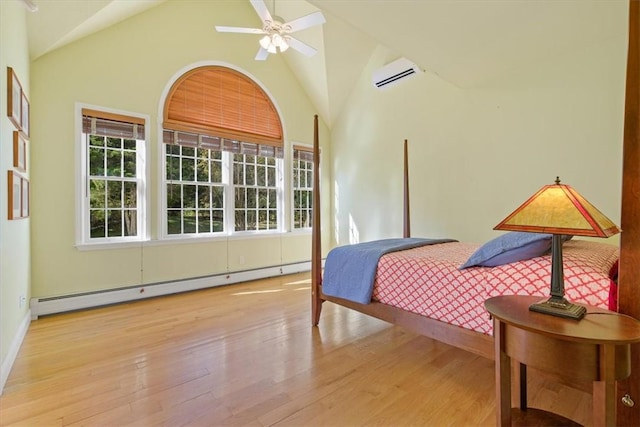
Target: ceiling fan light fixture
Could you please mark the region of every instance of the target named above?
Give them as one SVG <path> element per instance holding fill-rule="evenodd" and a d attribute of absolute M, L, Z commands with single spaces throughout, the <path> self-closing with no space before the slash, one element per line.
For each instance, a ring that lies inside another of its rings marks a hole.
<path fill-rule="evenodd" d="M 265 60 L 269 54 L 275 54 L 279 52 L 285 52 L 290 48 L 307 56 L 312 56 L 317 52 L 314 48 L 291 36 L 290 33 L 301 31 L 311 27 L 324 24 L 326 21 L 320 10 L 295 19 L 291 21 L 283 23 L 283 19 L 275 16 L 275 4 L 274 7 L 274 15 L 272 16 L 267 7 L 264 0 L 249 0 L 252 6 L 260 18 L 263 24 L 262 28 L 229 27 L 225 26 L 215 26 L 216 30 L 220 32 L 242 33 L 249 34 L 260 34 L 259 44 L 260 48 L 255 57 L 256 60 Z"/>
<path fill-rule="evenodd" d="M 272 35 L 272 42 L 276 47 L 280 47 L 281 43 L 282 43 L 283 39 L 278 33 Z"/>
<path fill-rule="evenodd" d="M 284 52 L 289 48 L 289 44 L 287 42 L 285 38 L 282 38 L 281 45 L 280 43 L 279 49 L 280 47 L 280 52 Z"/>
<path fill-rule="evenodd" d="M 271 38 L 269 35 L 265 35 L 264 37 L 260 39 L 259 43 L 263 49 L 268 49 L 271 44 Z"/>
<path fill-rule="evenodd" d="M 272 35 L 272 44 L 282 52 L 286 51 L 289 47 L 289 45 L 286 41 L 284 37 L 277 33 Z"/>

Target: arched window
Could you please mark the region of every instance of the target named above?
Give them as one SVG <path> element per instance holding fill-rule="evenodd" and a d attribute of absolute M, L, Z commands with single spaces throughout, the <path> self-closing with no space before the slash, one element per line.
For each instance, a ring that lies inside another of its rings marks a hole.
<path fill-rule="evenodd" d="M 220 66 L 204 66 L 188 71 L 173 84 L 165 101 L 163 119 L 163 141 L 165 145 L 164 166 L 165 235 L 182 235 L 282 230 L 282 182 L 283 134 L 281 122 L 275 107 L 263 89 L 251 79 L 236 70 Z"/>
<path fill-rule="evenodd" d="M 283 135 L 281 122 L 274 105 L 259 85 L 246 76 L 235 70 L 220 66 L 206 66 L 194 69 L 186 73 L 174 83 L 166 99 L 164 111 L 164 129 L 194 132 L 201 132 L 205 134 L 248 142 L 271 145 L 283 147 Z"/>

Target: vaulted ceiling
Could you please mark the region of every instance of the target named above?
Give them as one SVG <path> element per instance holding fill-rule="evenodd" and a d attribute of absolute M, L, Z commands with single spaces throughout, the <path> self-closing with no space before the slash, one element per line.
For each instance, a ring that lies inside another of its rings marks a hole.
<path fill-rule="evenodd" d="M 321 9 L 326 19 L 326 24 L 296 33 L 297 38 L 319 50 L 311 59 L 295 52 L 284 52 L 284 58 L 329 126 L 335 121 L 353 84 L 370 60 L 375 49 L 381 45 L 390 52 L 388 60 L 403 56 L 414 62 L 421 68 L 461 88 L 478 87 L 512 70 L 534 65 L 547 58 L 596 43 L 614 34 L 627 34 L 627 22 L 619 17 L 627 17 L 628 0 L 597 1 L 593 0 L 540 1 L 536 0 L 501 1 L 493 0 L 307 0 L 266 0 L 267 6 L 287 21 Z M 167 0 L 32 0 L 39 7 L 37 12 L 28 14 L 29 50 L 32 59 L 155 6 Z M 244 26 L 260 26 L 260 20 L 254 15 Z M 231 24 L 211 22 L 220 25 Z"/>

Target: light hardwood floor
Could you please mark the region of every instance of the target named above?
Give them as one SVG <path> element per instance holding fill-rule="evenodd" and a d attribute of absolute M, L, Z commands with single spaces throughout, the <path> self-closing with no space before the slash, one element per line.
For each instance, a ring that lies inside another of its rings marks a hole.
<path fill-rule="evenodd" d="M 66 314 L 48 316 L 32 322 L 0 401 L 0 425 L 49 426 L 208 426 L 231 425 L 270 426 L 495 426 L 494 366 L 493 362 L 326 302 L 318 329 L 310 326 L 309 273 L 305 273 Z M 530 378 L 530 406 L 545 407 L 589 425 L 590 395 L 558 385 Z"/>

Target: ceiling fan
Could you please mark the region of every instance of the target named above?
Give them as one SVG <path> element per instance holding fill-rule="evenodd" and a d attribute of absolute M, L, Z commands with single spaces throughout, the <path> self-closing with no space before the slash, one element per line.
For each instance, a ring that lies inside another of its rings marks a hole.
<path fill-rule="evenodd" d="M 262 28 L 253 28 L 222 26 L 215 27 L 218 32 L 246 33 L 253 34 L 265 34 L 260 40 L 260 47 L 255 58 L 257 60 L 266 60 L 269 54 L 275 54 L 279 51 L 284 52 L 290 47 L 309 57 L 317 53 L 316 49 L 291 36 L 290 34 L 299 31 L 309 28 L 313 26 L 320 25 L 326 22 L 322 13 L 318 11 L 291 21 L 283 23 L 281 19 L 274 19 L 270 13 L 264 1 L 265 0 L 250 0 L 250 2 L 260 18 L 263 24 Z"/>

